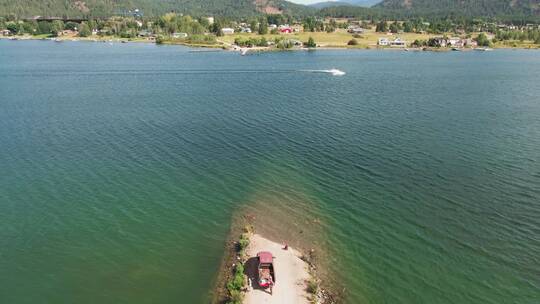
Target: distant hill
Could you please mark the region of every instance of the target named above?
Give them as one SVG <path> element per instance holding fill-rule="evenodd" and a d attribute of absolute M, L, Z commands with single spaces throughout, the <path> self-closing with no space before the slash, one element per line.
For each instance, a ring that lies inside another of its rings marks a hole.
<path fill-rule="evenodd" d="M 173 11 L 193 15 L 205 15 L 228 16 L 233 17 L 254 15 L 260 13 L 284 13 L 294 15 L 314 14 L 316 9 L 282 0 L 0 0 L 0 17 L 12 14 L 23 17 L 27 17 L 36 15 L 47 16 L 105 16 L 117 15 L 125 11 L 139 9 L 145 16 L 159 15 Z"/>
<path fill-rule="evenodd" d="M 492 16 L 515 15 L 523 15 L 527 16 L 536 15 L 540 15 L 540 0 L 384 0 L 375 7 L 383 9 L 403 12 L 408 14 L 419 15 L 428 15 L 432 14 L 439 15 L 446 15 L 451 14 L 467 16 Z"/>
<path fill-rule="evenodd" d="M 340 0 L 336 1 L 329 1 L 321 2 L 309 5 L 310 6 L 319 9 L 330 7 L 339 6 L 354 6 L 369 7 L 381 2 L 381 0 Z"/>

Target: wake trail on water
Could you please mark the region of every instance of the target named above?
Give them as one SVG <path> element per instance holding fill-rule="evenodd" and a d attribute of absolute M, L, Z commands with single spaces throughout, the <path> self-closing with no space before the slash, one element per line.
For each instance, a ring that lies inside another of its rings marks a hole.
<path fill-rule="evenodd" d="M 106 70 L 84 71 L 71 70 L 41 71 L 34 71 L 31 73 L 22 73 L 12 74 L 12 76 L 55 76 L 78 75 L 146 75 L 183 74 L 236 74 L 265 73 L 269 74 L 282 73 L 315 73 L 330 74 L 333 76 L 343 76 L 347 74 L 343 71 L 338 69 L 320 70 L 285 70 L 287 69 L 279 70 L 275 69 L 255 70 L 222 69 L 211 70 L 207 69 L 172 70 L 143 70 L 134 69 L 130 70 Z"/>
<path fill-rule="evenodd" d="M 301 72 L 312 73 L 324 73 L 331 74 L 334 76 L 344 76 L 346 73 L 344 71 L 337 69 L 331 69 L 329 70 L 300 70 Z"/>

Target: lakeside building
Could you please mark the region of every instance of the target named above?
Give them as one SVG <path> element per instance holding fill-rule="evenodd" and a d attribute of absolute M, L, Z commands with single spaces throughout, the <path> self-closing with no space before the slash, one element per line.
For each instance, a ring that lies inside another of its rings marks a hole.
<path fill-rule="evenodd" d="M 378 39 L 378 41 L 377 45 L 380 46 L 400 47 L 402 48 L 406 47 L 406 41 L 398 37 L 393 40 L 389 40 L 389 39 L 385 37 L 382 37 Z"/>
<path fill-rule="evenodd" d="M 447 38 L 443 37 L 435 37 L 430 39 L 430 46 L 437 47 L 451 47 L 456 48 L 473 47 L 477 47 L 478 45 L 476 41 L 470 38 L 463 39 L 458 37 Z"/>
<path fill-rule="evenodd" d="M 172 37 L 176 39 L 180 39 L 187 38 L 188 36 L 188 34 L 183 32 L 174 32 L 172 35 Z"/>
<path fill-rule="evenodd" d="M 64 30 L 57 33 L 57 36 L 76 36 L 78 33 L 77 29 L 75 27 L 75 30 Z"/>
<path fill-rule="evenodd" d="M 356 34 L 360 34 L 364 33 L 364 29 L 358 26 L 357 26 L 352 25 L 348 27 L 347 30 L 348 33 Z"/>
<path fill-rule="evenodd" d="M 284 33 L 289 34 L 293 32 L 293 29 L 287 24 L 283 25 L 280 25 L 278 28 L 280 32 L 280 33 Z"/>
<path fill-rule="evenodd" d="M 464 47 L 464 42 L 461 38 L 457 37 L 452 37 L 448 39 L 448 43 L 450 46 L 459 48 Z"/>
<path fill-rule="evenodd" d="M 391 47 L 402 47 L 402 48 L 406 47 L 406 41 L 401 39 L 401 38 L 398 37 L 389 43 Z"/>
<path fill-rule="evenodd" d="M 156 36 L 149 30 L 145 29 L 146 30 L 142 30 L 137 33 L 137 36 L 143 38 L 148 38 Z"/>
<path fill-rule="evenodd" d="M 4 30 L 0 30 L 0 35 L 3 36 L 11 36 L 11 31 L 6 29 L 2 29 Z"/>
<path fill-rule="evenodd" d="M 232 28 L 222 28 L 222 30 L 221 30 L 224 35 L 231 35 L 235 33 L 235 30 Z"/>
<path fill-rule="evenodd" d="M 252 29 L 250 27 L 245 24 L 241 24 L 239 28 L 239 31 L 242 33 L 252 33 Z"/>

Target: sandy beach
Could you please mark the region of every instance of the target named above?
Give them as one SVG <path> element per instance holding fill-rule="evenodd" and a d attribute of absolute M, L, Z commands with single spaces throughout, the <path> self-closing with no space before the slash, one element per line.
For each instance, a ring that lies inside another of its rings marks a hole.
<path fill-rule="evenodd" d="M 246 272 L 248 276 L 248 290 L 245 295 L 244 304 L 277 303 L 292 303 L 309 304 L 308 295 L 306 289 L 306 281 L 310 279 L 307 263 L 300 259 L 301 255 L 298 251 L 290 247 L 286 250 L 283 249 L 283 245 L 269 240 L 257 234 L 253 234 L 250 239 L 250 244 L 247 250 L 249 258 L 246 264 Z M 257 283 L 257 265 L 256 254 L 261 251 L 269 251 L 273 254 L 276 279 L 272 294 L 267 290 L 260 289 Z"/>

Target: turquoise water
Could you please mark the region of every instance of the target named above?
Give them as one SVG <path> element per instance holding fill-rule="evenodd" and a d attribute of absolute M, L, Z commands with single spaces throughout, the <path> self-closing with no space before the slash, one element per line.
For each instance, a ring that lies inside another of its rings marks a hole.
<path fill-rule="evenodd" d="M 298 229 L 311 230 L 303 220 L 315 218 L 322 231 L 320 241 L 334 257 L 329 261 L 347 292 L 347 303 L 539 303 L 540 293 L 540 51 L 509 51 L 430 53 L 362 51 L 328 51 L 277 53 L 247 56 L 224 52 L 192 52 L 189 48 L 153 45 L 3 40 L 0 45 L 0 303 L 206 303 L 209 298 L 233 214 L 237 209 L 266 201 L 299 218 Z M 334 68 L 347 72 L 341 77 L 312 71 Z"/>

